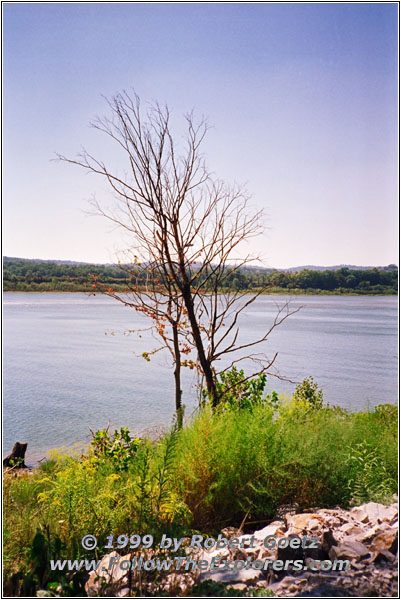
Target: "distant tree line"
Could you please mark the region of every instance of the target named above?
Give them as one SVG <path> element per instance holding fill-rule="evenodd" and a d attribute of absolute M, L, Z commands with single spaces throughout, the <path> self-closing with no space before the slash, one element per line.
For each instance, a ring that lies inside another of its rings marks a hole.
<path fill-rule="evenodd" d="M 346 267 L 336 270 L 319 271 L 307 269 L 297 272 L 286 272 L 247 267 L 235 270 L 227 276 L 221 288 L 222 292 L 229 290 L 242 290 L 250 293 L 265 289 L 267 293 L 314 294 L 370 294 L 393 295 L 398 293 L 398 268 L 382 270 L 374 268 L 367 270 L 352 270 Z M 110 266 L 86 264 L 75 265 L 13 260 L 3 262 L 3 291 L 55 291 L 65 292 L 92 291 L 93 277 L 99 282 L 120 292 L 133 286 L 146 286 L 146 270 L 137 268 L 133 265 Z"/>

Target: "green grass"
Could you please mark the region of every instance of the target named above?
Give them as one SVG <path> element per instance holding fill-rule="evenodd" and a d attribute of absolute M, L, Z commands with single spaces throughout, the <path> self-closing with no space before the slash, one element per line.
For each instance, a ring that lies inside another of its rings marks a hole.
<path fill-rule="evenodd" d="M 216 416 L 206 410 L 182 432 L 178 445 L 175 487 L 192 512 L 194 525 L 199 528 L 216 528 L 241 522 L 248 510 L 253 520 L 273 518 L 280 505 L 295 502 L 299 503 L 300 507 L 346 505 L 354 501 L 383 500 L 396 491 L 397 467 L 397 437 L 396 410 L 383 414 L 379 412 L 350 413 L 337 409 L 327 408 L 312 410 L 307 403 L 298 402 L 282 407 L 278 416 L 262 406 L 257 406 L 253 411 L 231 412 Z M 362 450 L 365 460 L 357 462 L 355 458 Z"/>
<path fill-rule="evenodd" d="M 48 558 L 96 558 L 95 552 L 84 552 L 80 542 L 83 535 L 91 533 L 97 536 L 101 548 L 109 534 L 150 533 L 157 539 L 164 533 L 177 536 L 186 535 L 193 531 L 216 532 L 228 525 L 239 525 L 247 514 L 248 522 L 273 520 L 279 505 L 297 502 L 301 508 L 356 504 L 371 500 L 386 502 L 397 489 L 397 408 L 387 405 L 370 412 L 351 413 L 337 408 L 314 408 L 306 399 L 282 402 L 277 412 L 272 404 L 258 403 L 249 410 L 228 409 L 216 413 L 205 407 L 181 432 L 173 431 L 154 443 L 147 439 L 135 445 L 133 452 L 119 461 L 119 448 L 114 454 L 89 451 L 86 457 L 56 455 L 32 474 L 6 475 L 4 481 L 5 535 L 4 539 L 6 588 L 15 595 L 49 585 L 54 574 L 42 569 Z M 75 582 L 65 573 L 58 576 L 63 583 L 64 596 L 82 592 L 82 582 Z M 102 550 L 97 556 L 110 551 Z"/>

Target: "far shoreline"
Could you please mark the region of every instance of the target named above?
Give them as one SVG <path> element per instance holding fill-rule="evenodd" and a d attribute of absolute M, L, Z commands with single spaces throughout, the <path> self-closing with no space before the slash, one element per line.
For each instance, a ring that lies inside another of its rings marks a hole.
<path fill-rule="evenodd" d="M 308 292 L 291 290 L 291 291 L 253 292 L 248 292 L 244 291 L 240 293 L 243 295 L 280 296 L 318 296 L 357 297 L 398 297 L 398 293 L 391 294 L 385 293 L 339 293 L 322 290 L 323 291 Z M 50 294 L 86 294 L 92 296 L 108 296 L 108 294 L 103 294 L 100 292 L 94 293 L 87 290 L 73 290 L 75 291 L 61 290 L 3 290 L 3 294 Z M 125 292 L 116 290 L 117 293 L 122 294 Z M 222 292 L 222 294 L 234 293 L 234 292 Z"/>

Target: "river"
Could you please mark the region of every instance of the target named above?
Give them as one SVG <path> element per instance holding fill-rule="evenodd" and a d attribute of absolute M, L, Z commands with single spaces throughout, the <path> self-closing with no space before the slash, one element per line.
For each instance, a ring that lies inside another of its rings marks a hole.
<path fill-rule="evenodd" d="M 129 334 L 128 330 L 146 329 L 149 324 L 145 317 L 107 297 L 81 294 L 33 293 L 5 293 L 3 297 L 3 407 L 4 455 L 8 453 L 15 441 L 28 442 L 27 462 L 31 464 L 43 457 L 48 449 L 90 440 L 90 429 L 104 428 L 110 420 L 112 427 L 128 426 L 132 431 L 140 432 L 169 425 L 174 411 L 173 377 L 168 354 L 156 353 L 148 363 L 140 355 L 159 346 L 148 330 L 139 334 Z M 323 390 L 325 401 L 353 410 L 365 409 L 383 403 L 397 403 L 397 297 L 307 296 L 294 296 L 291 302 L 294 308 L 302 304 L 302 309 L 275 329 L 261 348 L 269 357 L 278 352 L 275 365 L 279 374 L 295 381 L 311 375 Z M 289 297 L 261 296 L 249 307 L 242 321 L 240 331 L 243 340 L 252 339 L 271 324 L 276 313 L 276 304 L 286 302 Z M 197 406 L 197 382 L 193 371 L 184 368 L 183 399 L 188 416 Z M 290 394 L 295 390 L 294 384 L 269 376 L 267 389 Z"/>

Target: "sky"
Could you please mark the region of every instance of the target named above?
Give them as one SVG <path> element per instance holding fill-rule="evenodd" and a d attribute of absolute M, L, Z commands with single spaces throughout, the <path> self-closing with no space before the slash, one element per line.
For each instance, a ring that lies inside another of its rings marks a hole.
<path fill-rule="evenodd" d="M 112 160 L 116 158 L 107 140 L 88 126 L 93 117 L 109 114 L 105 99 L 123 90 L 135 91 L 143 102 L 158 101 L 169 105 L 179 131 L 181 116 L 192 109 L 211 124 L 203 149 L 210 169 L 225 181 L 245 184 L 252 198 L 251 210 L 265 209 L 267 231 L 250 245 L 250 251 L 262 256 L 264 266 L 283 268 L 301 265 L 386 265 L 398 261 L 398 79 L 398 5 L 394 3 L 15 3 L 3 4 L 3 255 L 28 258 L 61 259 L 102 263 L 116 262 L 116 254 L 128 241 L 104 218 L 89 215 L 89 200 L 94 194 L 100 203 L 109 203 L 111 195 L 104 181 L 72 165 L 54 161 L 56 152 L 73 158 L 84 147 L 99 159 Z"/>

